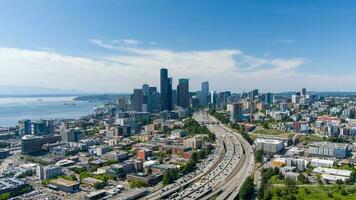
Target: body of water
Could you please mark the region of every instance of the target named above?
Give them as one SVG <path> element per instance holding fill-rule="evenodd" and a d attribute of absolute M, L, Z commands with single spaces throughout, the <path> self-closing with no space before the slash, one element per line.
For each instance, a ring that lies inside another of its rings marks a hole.
<path fill-rule="evenodd" d="M 102 105 L 102 102 L 96 102 L 74 101 L 73 98 L 75 97 L 18 97 L 14 98 L 0 98 L 0 127 L 4 127 L 13 126 L 17 125 L 19 120 L 24 119 L 29 119 L 33 120 L 40 119 L 77 119 L 83 116 L 88 114 L 93 113 L 95 106 Z"/>

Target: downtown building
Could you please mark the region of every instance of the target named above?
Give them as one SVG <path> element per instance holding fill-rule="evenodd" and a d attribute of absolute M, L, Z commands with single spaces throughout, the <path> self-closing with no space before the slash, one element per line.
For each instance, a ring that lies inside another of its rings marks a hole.
<path fill-rule="evenodd" d="M 190 98 L 189 91 L 189 80 L 187 79 L 179 79 L 179 83 L 177 87 L 177 106 L 180 106 L 184 108 L 188 108 L 190 103 L 189 102 Z"/>
<path fill-rule="evenodd" d="M 168 110 L 166 111 L 171 111 L 172 109 L 172 78 L 169 78 L 168 75 L 168 70 L 164 68 L 163 67 L 160 71 L 160 86 L 161 94 L 160 92 L 161 111 Z"/>

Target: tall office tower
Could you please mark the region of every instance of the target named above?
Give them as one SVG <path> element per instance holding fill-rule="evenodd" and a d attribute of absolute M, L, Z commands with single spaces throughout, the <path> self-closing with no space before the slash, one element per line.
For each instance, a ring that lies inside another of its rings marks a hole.
<path fill-rule="evenodd" d="M 204 106 L 208 104 L 209 87 L 209 83 L 208 81 L 204 81 L 203 83 L 202 81 L 201 88 L 202 94 L 202 98 L 200 103 Z"/>
<path fill-rule="evenodd" d="M 160 79 L 161 99 L 161 111 L 166 110 L 171 111 L 172 109 L 172 83 L 171 78 L 168 78 L 168 70 L 164 68 L 163 67 L 160 71 Z"/>
<path fill-rule="evenodd" d="M 23 119 L 25 120 L 20 120 L 19 123 L 19 127 L 20 135 L 26 135 L 31 134 L 31 120 L 27 119 Z"/>
<path fill-rule="evenodd" d="M 143 90 L 141 89 L 134 89 L 134 91 L 132 97 L 132 109 L 133 109 L 140 112 L 142 111 L 143 99 Z"/>
<path fill-rule="evenodd" d="M 149 91 L 149 86 L 146 82 L 145 85 L 144 83 L 142 87 L 143 93 L 144 95 L 148 95 Z"/>
<path fill-rule="evenodd" d="M 148 100 L 147 109 L 148 112 L 158 112 L 159 110 L 160 99 L 160 95 L 157 91 L 157 88 L 155 87 L 149 87 L 149 92 L 147 100 Z"/>
<path fill-rule="evenodd" d="M 273 95 L 271 93 L 267 93 L 265 94 L 265 98 L 264 102 L 268 104 L 272 104 L 273 102 Z"/>
<path fill-rule="evenodd" d="M 300 100 L 300 96 L 301 98 L 300 93 L 296 93 L 295 95 L 292 95 L 292 100 L 291 100 L 293 104 L 298 104 Z"/>
<path fill-rule="evenodd" d="M 217 105 L 217 103 L 218 95 L 216 91 L 214 91 L 213 94 L 212 99 L 212 103 L 215 108 Z"/>
<path fill-rule="evenodd" d="M 220 92 L 217 97 L 217 108 L 225 108 L 227 105 L 227 101 L 228 97 L 232 96 L 231 95 L 231 92 L 230 91 L 226 91 L 224 92 Z"/>
<path fill-rule="evenodd" d="M 234 122 L 241 120 L 242 118 L 243 113 L 244 115 L 243 110 L 243 104 L 241 103 L 236 103 L 232 104 L 232 109 L 230 119 L 231 122 L 236 123 Z"/>
<path fill-rule="evenodd" d="M 173 81 L 172 77 L 169 77 L 168 80 L 168 84 L 169 82 L 168 87 L 168 109 L 170 112 L 173 108 L 173 104 L 172 99 L 173 101 L 173 92 L 172 88 L 173 86 Z"/>
<path fill-rule="evenodd" d="M 306 89 L 307 88 L 302 88 L 302 96 L 305 97 L 307 92 Z"/>
<path fill-rule="evenodd" d="M 125 96 L 118 96 L 117 101 L 117 111 L 126 111 L 127 109 L 127 101 Z"/>
<path fill-rule="evenodd" d="M 52 134 L 53 132 L 53 120 L 39 120 L 37 121 L 31 122 L 31 133 L 32 135 L 36 135 L 40 136 L 41 135 L 45 135 Z"/>
<path fill-rule="evenodd" d="M 249 92 L 249 97 L 250 101 L 252 101 L 256 100 L 256 96 L 260 95 L 259 94 L 259 93 L 258 89 L 255 89 Z"/>
<path fill-rule="evenodd" d="M 177 87 L 177 105 L 182 107 L 184 108 L 188 108 L 189 106 L 189 80 L 187 79 L 179 79 L 179 83 Z"/>
<path fill-rule="evenodd" d="M 176 106 L 177 104 L 177 90 L 176 89 L 172 89 L 172 107 Z"/>

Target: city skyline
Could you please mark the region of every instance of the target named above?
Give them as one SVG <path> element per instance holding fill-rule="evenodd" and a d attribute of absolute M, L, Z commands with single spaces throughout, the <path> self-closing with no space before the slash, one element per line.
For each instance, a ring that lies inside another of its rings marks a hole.
<path fill-rule="evenodd" d="M 150 85 L 159 85 L 157 72 L 161 67 L 166 67 L 174 79 L 172 88 L 176 88 L 179 78 L 188 78 L 191 91 L 199 90 L 201 82 L 208 80 L 211 84 L 211 90 L 240 92 L 258 88 L 262 91 L 278 92 L 291 91 L 306 87 L 311 91 L 356 91 L 353 87 L 356 83 L 354 46 L 355 20 L 356 14 L 351 10 L 355 2 L 346 2 L 339 4 L 335 1 L 316 1 L 312 3 L 303 1 L 297 3 L 277 1 L 273 3 L 267 3 L 254 1 L 244 2 L 225 2 L 219 3 L 208 1 L 189 2 L 189 10 L 185 1 L 166 3 L 162 1 L 146 2 L 122 1 L 118 2 L 110 1 L 103 3 L 92 1 L 84 3 L 73 2 L 69 5 L 64 2 L 46 2 L 34 1 L 28 2 L 10 1 L 0 3 L 0 68 L 2 75 L 0 86 L 46 87 L 55 89 L 83 91 L 91 93 L 106 92 L 127 93 L 146 82 Z M 58 10 L 67 10 L 64 14 Z"/>

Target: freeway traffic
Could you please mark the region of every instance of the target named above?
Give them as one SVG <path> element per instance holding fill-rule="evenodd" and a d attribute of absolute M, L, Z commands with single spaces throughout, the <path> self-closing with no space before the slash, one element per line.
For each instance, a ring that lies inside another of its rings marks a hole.
<path fill-rule="evenodd" d="M 205 112 L 202 111 L 193 115 L 193 118 L 201 124 L 205 124 L 209 130 L 216 135 L 217 142 L 216 149 L 213 155 L 209 156 L 203 163 L 199 164 L 197 170 L 179 179 L 174 183 L 160 189 L 154 192 L 144 199 L 207 199 L 215 195 L 219 199 L 234 199 L 238 194 L 238 192 L 244 181 L 249 175 L 251 175 L 254 168 L 254 155 L 253 150 L 249 143 L 238 134 L 224 125 L 218 122 L 214 117 L 210 116 Z"/>

